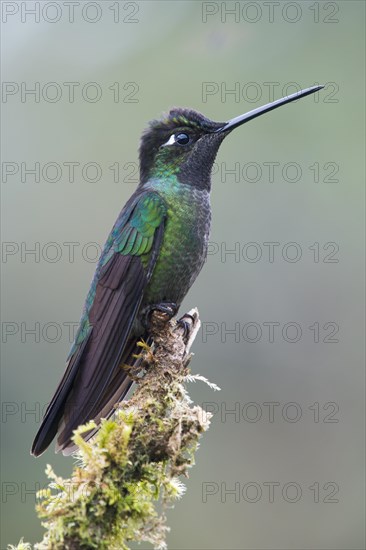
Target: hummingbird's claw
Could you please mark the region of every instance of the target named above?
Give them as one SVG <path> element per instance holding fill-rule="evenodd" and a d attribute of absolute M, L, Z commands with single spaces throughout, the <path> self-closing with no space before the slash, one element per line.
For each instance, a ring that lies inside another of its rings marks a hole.
<path fill-rule="evenodd" d="M 161 303 L 149 305 L 145 310 L 143 314 L 143 323 L 146 329 L 149 330 L 151 322 L 151 318 L 154 313 L 155 312 L 159 313 L 159 319 L 162 321 L 167 322 L 171 320 L 175 316 L 178 311 L 178 307 L 176 303 L 172 302 L 161 302 Z"/>
<path fill-rule="evenodd" d="M 183 341 L 187 341 L 190 335 L 192 327 L 196 322 L 196 320 L 194 316 L 189 313 L 186 313 L 185 315 L 180 318 L 177 322 L 177 326 L 176 326 L 175 330 L 180 329 L 183 331 Z"/>

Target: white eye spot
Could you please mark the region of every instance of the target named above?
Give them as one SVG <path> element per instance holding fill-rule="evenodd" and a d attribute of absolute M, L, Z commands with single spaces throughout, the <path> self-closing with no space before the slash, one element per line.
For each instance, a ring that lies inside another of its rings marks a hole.
<path fill-rule="evenodd" d="M 166 146 L 173 145 L 176 141 L 175 134 L 172 134 L 167 142 L 162 145 L 162 146 Z"/>

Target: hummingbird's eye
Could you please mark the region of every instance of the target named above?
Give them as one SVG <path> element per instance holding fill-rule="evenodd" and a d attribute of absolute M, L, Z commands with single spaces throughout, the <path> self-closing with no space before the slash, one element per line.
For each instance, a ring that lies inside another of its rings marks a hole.
<path fill-rule="evenodd" d="M 167 142 L 161 145 L 161 147 L 169 146 L 174 145 L 178 145 L 183 146 L 188 144 L 191 140 L 189 135 L 185 133 L 178 133 L 176 134 L 172 134 Z"/>
<path fill-rule="evenodd" d="M 183 133 L 181 133 L 174 136 L 175 138 L 175 142 L 180 145 L 185 145 L 189 143 L 190 139 L 190 138 L 187 134 Z"/>

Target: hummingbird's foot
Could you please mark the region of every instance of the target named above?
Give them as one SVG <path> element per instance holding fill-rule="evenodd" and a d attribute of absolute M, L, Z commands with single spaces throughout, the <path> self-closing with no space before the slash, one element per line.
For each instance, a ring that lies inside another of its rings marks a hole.
<path fill-rule="evenodd" d="M 172 302 L 162 302 L 157 304 L 153 304 L 146 307 L 143 313 L 143 324 L 147 330 L 150 328 L 151 317 L 154 312 L 159 312 L 159 316 L 163 321 L 167 322 L 171 320 L 175 316 L 179 309 L 176 303 Z"/>
<path fill-rule="evenodd" d="M 175 330 L 180 329 L 184 330 L 183 331 L 183 340 L 186 341 L 190 335 L 192 327 L 196 322 L 196 318 L 192 315 L 189 313 L 187 313 L 177 321 L 177 325 L 175 329 Z"/>

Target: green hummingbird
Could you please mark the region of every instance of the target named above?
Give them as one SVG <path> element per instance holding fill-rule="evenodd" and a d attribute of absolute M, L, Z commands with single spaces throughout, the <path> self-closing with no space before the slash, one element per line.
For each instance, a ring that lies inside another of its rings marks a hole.
<path fill-rule="evenodd" d="M 324 86 L 314 86 L 265 105 L 225 122 L 214 122 L 192 109 L 174 108 L 159 120 L 152 121 L 142 136 L 139 153 L 140 167 L 140 183 L 122 210 L 106 242 L 87 296 L 78 330 L 67 360 L 65 372 L 47 409 L 30 451 L 36 457 L 45 451 L 57 434 L 56 450 L 68 455 L 76 448 L 72 440 L 73 430 L 93 418 L 98 425 L 100 419 L 112 415 L 115 404 L 124 399 L 132 383 L 127 371 L 120 365 L 129 364 L 137 350 L 137 341 L 149 338 L 149 317 L 154 310 L 164 311 L 169 319 L 176 314 L 182 301 L 204 265 L 207 254 L 211 221 L 210 193 L 211 189 L 211 170 L 218 150 L 223 140 L 232 130 L 265 113 L 320 90 Z M 88 438 L 96 432 L 92 431 L 84 436 Z"/>

